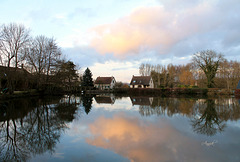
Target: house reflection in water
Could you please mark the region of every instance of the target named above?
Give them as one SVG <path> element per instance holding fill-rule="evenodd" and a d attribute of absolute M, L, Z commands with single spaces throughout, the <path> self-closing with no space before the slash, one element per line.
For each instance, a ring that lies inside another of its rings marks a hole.
<path fill-rule="evenodd" d="M 132 104 L 133 105 L 147 106 L 151 106 L 153 102 L 153 97 L 148 97 L 138 96 L 132 97 L 134 96 L 130 97 Z"/>
<path fill-rule="evenodd" d="M 115 97 L 113 96 L 98 96 L 94 97 L 96 102 L 99 104 L 114 104 L 115 102 Z"/>

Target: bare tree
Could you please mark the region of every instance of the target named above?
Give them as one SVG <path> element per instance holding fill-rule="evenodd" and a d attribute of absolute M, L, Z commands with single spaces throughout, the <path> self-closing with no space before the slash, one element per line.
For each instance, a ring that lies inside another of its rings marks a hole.
<path fill-rule="evenodd" d="M 192 62 L 195 66 L 203 71 L 206 76 L 207 80 L 207 86 L 208 88 L 212 88 L 214 85 L 214 79 L 220 64 L 220 62 L 224 61 L 223 55 L 221 54 L 217 54 L 215 51 L 211 50 L 205 50 L 207 51 L 202 51 L 195 54 L 194 55 L 192 61 Z"/>
<path fill-rule="evenodd" d="M 30 70 L 38 76 L 38 86 L 44 83 L 49 83 L 49 75 L 51 75 L 51 71 L 53 71 L 57 69 L 56 65 L 59 60 L 60 60 L 61 52 L 60 48 L 57 45 L 54 39 L 52 38 L 48 38 L 44 36 L 38 36 L 33 39 L 27 48 L 25 48 L 25 58 L 28 66 Z"/>
<path fill-rule="evenodd" d="M 43 36 L 37 36 L 36 38 L 32 40 L 29 47 L 25 49 L 25 56 L 27 63 L 31 66 L 32 72 L 34 72 L 38 74 L 43 74 L 46 66 L 46 61 L 45 61 L 47 56 L 46 55 L 47 38 Z"/>
<path fill-rule="evenodd" d="M 147 76 L 151 75 L 151 70 L 152 72 L 154 68 L 153 65 L 146 63 L 147 64 L 142 63 L 139 68 L 139 72 L 141 76 Z"/>
<path fill-rule="evenodd" d="M 13 23 L 8 24 L 10 25 L 5 25 L 5 24 L 1 27 L 0 34 L 0 46 L 1 56 L 5 58 L 7 62 L 7 66 L 10 67 L 11 62 L 14 58 L 15 62 L 15 66 L 17 69 L 18 64 L 21 60 L 23 58 L 23 54 L 22 50 L 29 41 L 30 37 L 29 32 L 30 34 L 30 30 L 29 30 L 22 25 L 20 25 Z"/>
<path fill-rule="evenodd" d="M 57 45 L 56 40 L 53 38 L 49 38 L 51 39 L 48 39 L 46 58 L 46 74 L 48 79 L 49 74 L 54 71 L 56 70 L 56 65 L 59 61 L 61 58 L 62 54 L 61 50 Z"/>
<path fill-rule="evenodd" d="M 4 65 L 3 62 L 3 58 L 1 50 L 0 51 L 0 65 Z M 2 46 L 1 45 L 0 43 L 0 50 Z"/>
<path fill-rule="evenodd" d="M 45 74 L 48 76 L 50 72 L 52 67 L 54 67 L 57 61 L 60 60 L 61 52 L 60 48 L 57 45 L 54 39 L 52 38 L 48 38 L 44 36 L 37 36 L 36 38 L 32 40 L 29 47 L 25 48 L 25 57 L 28 64 L 32 70 L 32 72 L 34 72 L 38 74 Z"/>

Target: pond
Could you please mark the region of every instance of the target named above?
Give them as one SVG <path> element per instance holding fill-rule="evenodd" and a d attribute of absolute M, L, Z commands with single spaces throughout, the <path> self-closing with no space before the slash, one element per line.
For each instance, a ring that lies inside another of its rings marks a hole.
<path fill-rule="evenodd" d="M 0 101 L 0 161 L 103 161 L 112 161 L 116 162 L 121 161 L 186 161 L 240 161 L 240 100 L 233 98 L 171 98 L 134 96 L 128 97 L 116 97 L 112 95 L 90 96 L 70 96 L 66 95 L 62 97 L 30 98 Z"/>

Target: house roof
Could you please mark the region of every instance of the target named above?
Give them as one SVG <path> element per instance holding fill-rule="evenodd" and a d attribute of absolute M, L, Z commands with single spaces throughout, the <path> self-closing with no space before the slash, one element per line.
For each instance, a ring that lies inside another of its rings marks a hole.
<path fill-rule="evenodd" d="M 131 81 L 130 84 L 131 85 L 149 85 L 150 84 L 151 76 L 133 76 Z"/>
<path fill-rule="evenodd" d="M 11 67 L 0 66 L 0 77 L 4 77 L 5 73 L 9 72 L 15 74 L 15 72 L 18 74 L 29 74 L 29 72 L 23 68 L 19 68 Z"/>
<path fill-rule="evenodd" d="M 114 77 L 97 77 L 96 82 L 95 80 L 95 84 L 111 84 L 112 80 L 114 79 L 115 81 Z"/>

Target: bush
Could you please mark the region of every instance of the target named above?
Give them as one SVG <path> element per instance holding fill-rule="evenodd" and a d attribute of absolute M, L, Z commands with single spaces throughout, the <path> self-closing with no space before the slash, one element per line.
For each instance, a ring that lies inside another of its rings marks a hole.
<path fill-rule="evenodd" d="M 222 95 L 231 95 L 232 93 L 232 91 L 228 89 L 221 89 L 220 91 L 219 89 L 219 94 Z"/>

